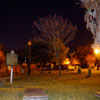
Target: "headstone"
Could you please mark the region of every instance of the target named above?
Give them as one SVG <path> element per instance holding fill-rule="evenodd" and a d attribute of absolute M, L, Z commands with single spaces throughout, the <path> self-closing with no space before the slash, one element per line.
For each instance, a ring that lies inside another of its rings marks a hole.
<path fill-rule="evenodd" d="M 78 74 L 81 74 L 81 70 L 82 69 L 78 68 Z"/>
<path fill-rule="evenodd" d="M 96 92 L 95 96 L 99 97 L 100 99 L 100 92 Z"/>
<path fill-rule="evenodd" d="M 25 90 L 24 93 L 23 100 L 48 100 L 48 96 L 42 88 L 29 88 Z"/>
<path fill-rule="evenodd" d="M 88 71 L 88 75 L 90 78 L 91 74 L 91 69 L 89 69 Z"/>

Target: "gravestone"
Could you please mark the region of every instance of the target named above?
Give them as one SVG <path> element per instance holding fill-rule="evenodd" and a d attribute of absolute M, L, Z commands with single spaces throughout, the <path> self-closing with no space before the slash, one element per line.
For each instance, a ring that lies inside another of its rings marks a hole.
<path fill-rule="evenodd" d="M 24 93 L 23 100 L 48 100 L 48 96 L 42 88 L 29 88 L 25 90 Z"/>
<path fill-rule="evenodd" d="M 100 92 L 96 92 L 95 96 L 99 97 L 100 99 Z"/>

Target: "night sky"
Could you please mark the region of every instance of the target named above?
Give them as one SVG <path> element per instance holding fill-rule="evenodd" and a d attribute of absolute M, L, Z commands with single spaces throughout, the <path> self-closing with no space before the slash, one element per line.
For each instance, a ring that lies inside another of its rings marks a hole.
<path fill-rule="evenodd" d="M 68 44 L 71 48 L 75 48 L 78 46 L 87 44 L 93 42 L 92 36 L 89 31 L 87 31 L 85 27 L 84 16 L 85 10 L 78 5 L 75 4 L 74 0 L 66 0 L 66 2 L 49 2 L 41 1 L 43 2 L 38 1 L 28 2 L 6 2 L 0 5 L 0 43 L 3 43 L 5 47 L 9 50 L 14 49 L 19 49 L 27 45 L 28 37 L 27 35 L 30 34 L 32 34 L 32 25 L 33 21 L 39 17 L 44 17 L 49 15 L 49 14 L 53 15 L 54 14 L 60 15 L 67 19 L 71 21 L 72 23 L 77 25 L 79 30 L 77 34 L 76 35 L 75 40 Z"/>

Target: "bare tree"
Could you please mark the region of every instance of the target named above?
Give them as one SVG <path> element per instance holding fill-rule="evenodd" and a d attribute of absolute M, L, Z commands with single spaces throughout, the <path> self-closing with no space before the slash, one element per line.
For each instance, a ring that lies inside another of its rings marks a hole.
<path fill-rule="evenodd" d="M 74 39 L 74 36 L 77 30 L 77 26 L 76 25 L 72 25 L 72 23 L 65 19 L 61 16 L 57 16 L 55 15 L 53 16 L 49 15 L 49 16 L 42 18 L 38 18 L 36 22 L 35 20 L 33 23 L 33 37 L 35 37 L 35 39 L 39 39 L 39 40 L 44 42 L 48 44 L 49 44 L 49 49 L 48 51 L 44 51 L 50 53 L 51 53 L 57 64 L 58 62 L 59 66 L 59 75 L 61 75 L 61 64 L 62 58 L 64 59 L 67 54 L 68 50 L 69 49 L 65 47 L 65 43 L 66 44 Z"/>

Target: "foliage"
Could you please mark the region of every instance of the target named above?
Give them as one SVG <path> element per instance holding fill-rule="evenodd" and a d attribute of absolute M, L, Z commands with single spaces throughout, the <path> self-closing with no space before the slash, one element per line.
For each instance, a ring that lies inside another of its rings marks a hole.
<path fill-rule="evenodd" d="M 81 63 L 81 64 L 85 64 L 86 62 L 85 57 L 89 54 L 93 54 L 93 50 L 91 46 L 92 45 L 88 45 L 84 46 L 81 46 L 77 48 L 77 56 Z"/>
<path fill-rule="evenodd" d="M 72 64 L 76 65 L 74 64 L 80 64 L 80 62 L 76 54 L 76 51 L 75 51 L 71 53 L 70 54 L 71 59 L 70 59 Z"/>
<path fill-rule="evenodd" d="M 80 64 L 80 62 L 77 57 L 76 55 L 75 57 L 71 58 L 71 63 L 75 65 L 76 64 Z"/>
<path fill-rule="evenodd" d="M 1 68 L 2 64 L 4 64 L 6 58 L 5 57 L 4 53 L 0 48 L 0 66 Z"/>
<path fill-rule="evenodd" d="M 51 61 L 52 57 L 51 53 L 50 55 L 49 52 L 45 52 L 48 51 L 48 44 L 44 42 L 40 41 L 36 40 L 38 41 L 33 41 L 31 48 L 32 48 L 32 61 L 35 63 L 46 63 Z"/>
<path fill-rule="evenodd" d="M 96 61 L 96 57 L 93 55 L 88 54 L 85 58 L 85 59 L 87 63 L 90 68 L 93 67 L 94 67 L 94 65 Z"/>
<path fill-rule="evenodd" d="M 51 46 L 49 46 L 49 50 L 51 50 L 51 52 L 50 52 L 53 57 L 53 62 L 59 63 L 58 62 L 58 61 L 62 62 L 67 56 L 67 54 L 69 50 L 70 49 L 63 44 L 65 43 L 61 43 L 63 42 L 58 38 L 54 41 L 51 41 Z"/>
<path fill-rule="evenodd" d="M 4 71 L 6 71 L 5 67 L 6 69 L 5 65 L 6 57 L 5 58 L 6 49 L 2 43 L 0 43 L 0 67 L 2 68 L 1 70 L 0 68 L 1 72 L 3 68 Z"/>

